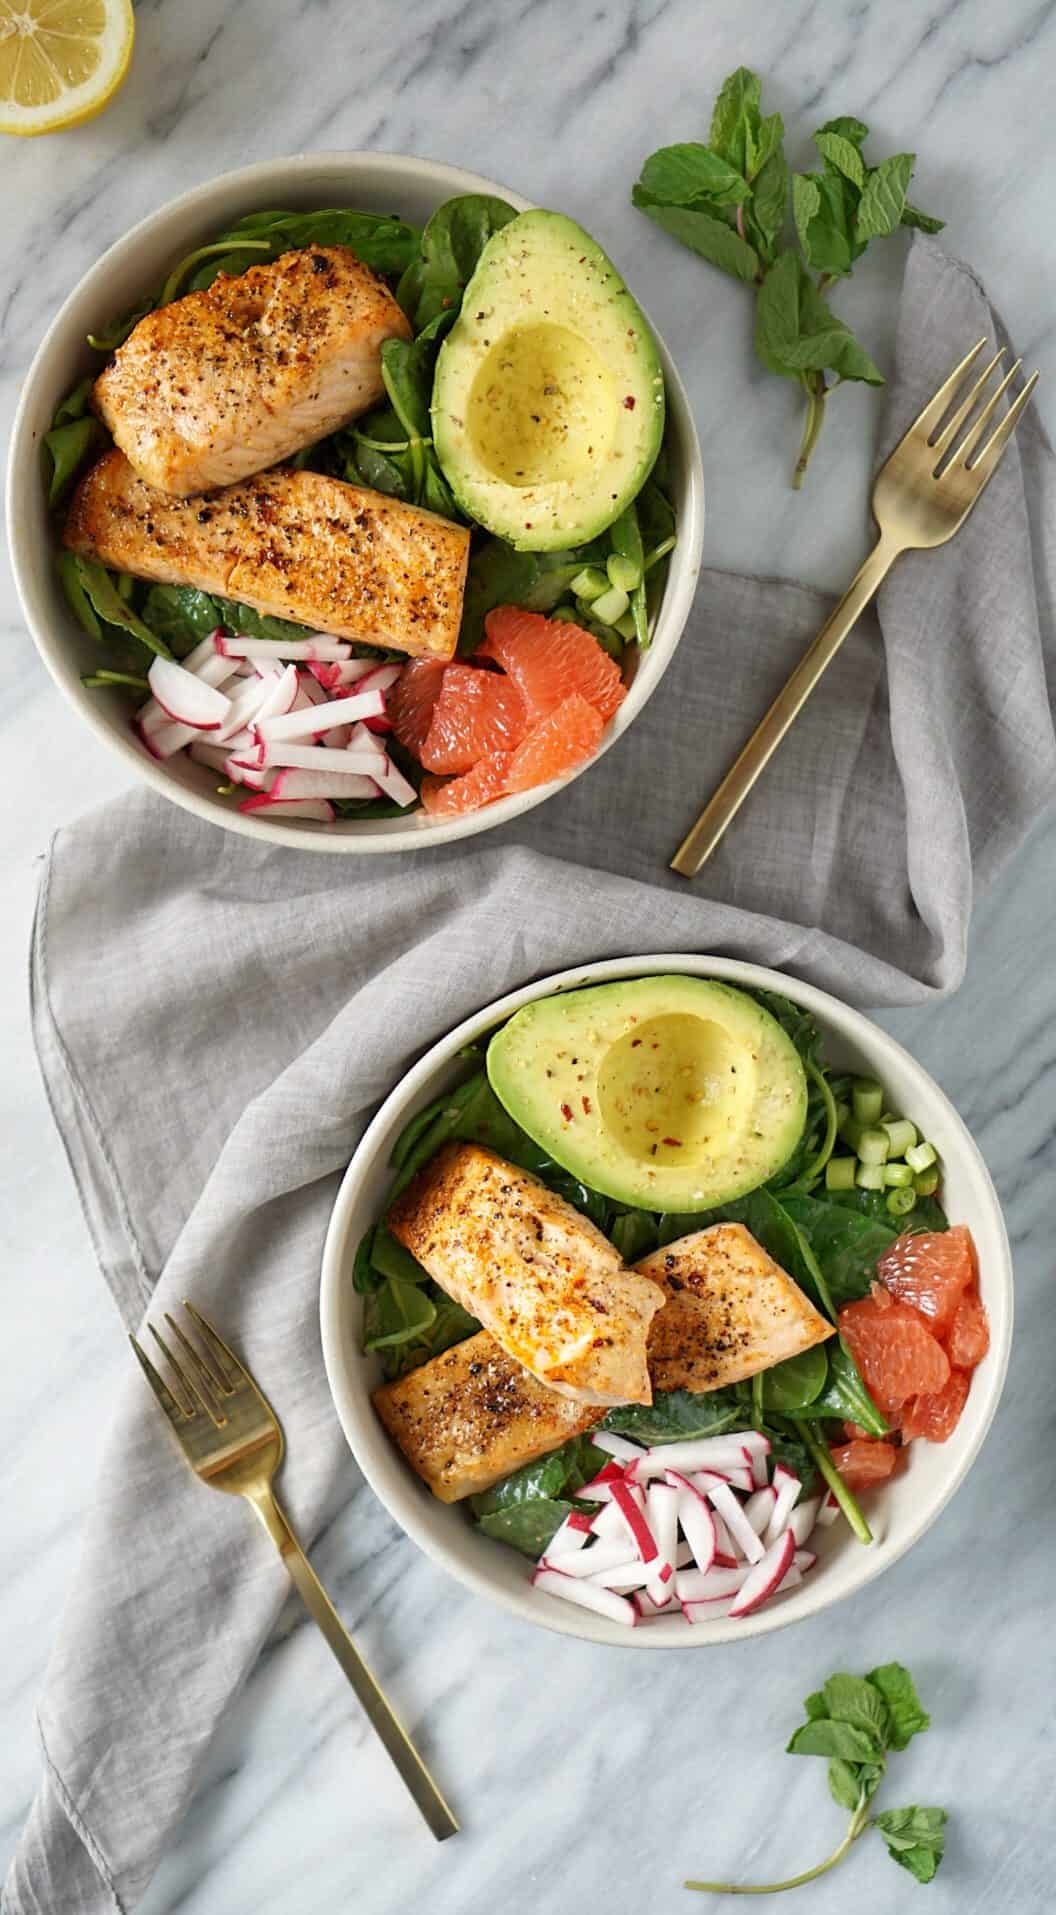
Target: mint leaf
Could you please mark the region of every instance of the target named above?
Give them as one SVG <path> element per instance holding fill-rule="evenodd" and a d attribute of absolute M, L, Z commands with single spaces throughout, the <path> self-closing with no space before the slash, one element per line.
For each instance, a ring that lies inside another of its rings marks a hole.
<path fill-rule="evenodd" d="M 881 1696 L 886 1706 L 891 1725 L 888 1747 L 896 1751 L 904 1750 L 915 1734 L 925 1731 L 930 1725 L 930 1717 L 921 1704 L 909 1672 L 900 1664 L 893 1663 L 876 1668 L 868 1674 L 867 1681 Z"/>
<path fill-rule="evenodd" d="M 863 144 L 868 135 L 869 129 L 866 124 L 851 116 L 840 116 L 827 121 L 814 136 L 816 143 L 819 135 L 834 134 L 859 147 Z"/>
<path fill-rule="evenodd" d="M 769 369 L 789 377 L 800 378 L 804 372 L 830 370 L 843 379 L 860 379 L 872 383 L 883 383 L 883 377 L 842 321 L 831 311 L 795 253 L 786 250 L 767 273 L 758 296 L 755 343 L 758 356 Z"/>
<path fill-rule="evenodd" d="M 856 1811 L 861 1803 L 863 1792 L 861 1778 L 863 1771 L 862 1767 L 837 1758 L 830 1761 L 828 1769 L 828 1778 L 830 1791 L 836 1803 L 852 1812 Z"/>
<path fill-rule="evenodd" d="M 930 215 L 917 208 L 907 201 L 902 210 L 901 219 L 902 225 L 933 234 L 943 230 L 945 222 Z"/>
<path fill-rule="evenodd" d="M 802 250 L 809 266 L 829 277 L 841 277 L 849 274 L 855 261 L 864 249 L 865 242 L 856 233 L 857 189 L 839 173 L 828 172 L 793 177 L 793 207 Z"/>
<path fill-rule="evenodd" d="M 811 1720 L 827 1718 L 828 1713 L 823 1693 L 819 1691 L 812 1694 L 805 1700 L 804 1707 L 807 1717 Z"/>
<path fill-rule="evenodd" d="M 758 75 L 744 67 L 740 67 L 727 77 L 722 84 L 713 109 L 708 145 L 743 175 L 754 169 L 749 166 L 749 155 L 756 158 L 760 129 L 760 108 L 761 85 Z"/>
<path fill-rule="evenodd" d="M 885 1700 L 877 1688 L 866 1678 L 838 1673 L 827 1679 L 822 1692 L 828 1716 L 834 1721 L 848 1723 L 860 1729 L 874 1739 L 883 1750 L 891 1745 L 892 1722 Z"/>
<path fill-rule="evenodd" d="M 865 164 L 858 146 L 841 134 L 833 131 L 819 131 L 815 136 L 815 143 L 827 164 L 860 189 L 864 186 L 866 174 Z"/>
<path fill-rule="evenodd" d="M 782 117 L 778 112 L 763 118 L 760 122 L 754 145 L 754 164 L 750 175 L 755 180 L 783 145 L 784 125 Z"/>
<path fill-rule="evenodd" d="M 632 202 L 664 229 L 692 250 L 732 276 L 748 283 L 755 282 L 760 270 L 760 261 L 755 249 L 734 230 L 720 219 L 696 207 L 688 208 L 656 203 L 639 184 L 632 191 Z"/>
<path fill-rule="evenodd" d="M 740 204 L 748 197 L 750 190 L 747 179 L 704 144 L 689 142 L 660 148 L 646 159 L 641 170 L 641 186 L 655 202 L 687 207 L 701 198 L 717 206 Z"/>
<path fill-rule="evenodd" d="M 787 1752 L 798 1755 L 813 1755 L 855 1763 L 875 1764 L 883 1756 L 883 1748 L 876 1738 L 860 1728 L 848 1723 L 821 1719 L 813 1719 L 802 1725 L 794 1733 L 787 1746 Z"/>
<path fill-rule="evenodd" d="M 873 1824 L 881 1833 L 892 1858 L 911 1873 L 921 1883 L 932 1881 L 944 1855 L 946 1812 L 940 1808 L 914 1807 L 884 1811 L 873 1818 Z"/>
<path fill-rule="evenodd" d="M 904 153 L 891 156 L 868 174 L 857 212 L 856 237 L 861 241 L 890 234 L 900 223 L 915 162 L 915 154 Z"/>

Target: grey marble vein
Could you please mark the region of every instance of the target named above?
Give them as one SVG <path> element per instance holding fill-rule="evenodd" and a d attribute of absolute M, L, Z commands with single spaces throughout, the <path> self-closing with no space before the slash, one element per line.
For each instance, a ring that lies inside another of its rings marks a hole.
<path fill-rule="evenodd" d="M 978 1136 L 1006 1205 L 1017 1263 L 1018 1329 L 1008 1390 L 993 1433 L 966 1488 L 911 1556 L 858 1600 L 797 1630 L 719 1654 L 663 1659 L 596 1650 L 530 1631 L 474 1600 L 414 1551 L 349 1467 L 348 1494 L 317 1547 L 318 1566 L 466 1819 L 459 1842 L 431 1851 L 332 1672 L 316 1635 L 291 1606 L 208 1754 L 197 1797 L 146 1901 L 143 1915 L 317 1915 L 354 1904 L 362 1913 L 636 1915 L 693 1908 L 679 1881 L 691 1871 L 770 1872 L 814 1860 L 838 1828 L 819 1773 L 780 1754 L 801 1698 L 829 1668 L 903 1656 L 919 1674 L 936 1727 L 903 1761 L 899 1794 L 954 1808 L 948 1862 L 925 1902 L 933 1915 L 1037 1915 L 1052 1905 L 1053 1546 L 1042 1526 L 1051 1500 L 1052 1209 L 1056 1163 L 1056 826 L 1048 819 L 978 907 L 966 981 L 954 1001 L 885 1018 L 937 1076 Z M 423 0 L 399 10 L 388 0 L 142 0 L 131 80 L 105 116 L 55 140 L 4 143 L 0 157 L 0 417 L 5 433 L 34 344 L 68 288 L 113 238 L 173 193 L 253 157 L 359 144 L 422 152 L 476 168 L 581 218 L 613 252 L 645 299 L 683 369 L 703 436 L 709 488 L 708 561 L 839 587 L 861 556 L 878 404 L 864 389 L 837 395 L 808 494 L 794 499 L 784 484 L 797 430 L 794 399 L 753 364 L 744 294 L 673 247 L 627 205 L 641 156 L 664 140 L 701 136 L 717 80 L 742 60 L 761 68 L 802 163 L 811 126 L 837 112 L 863 113 L 885 147 L 916 147 L 920 201 L 947 214 L 949 245 L 978 268 L 1043 381 L 1038 398 L 1051 428 L 1056 419 L 1052 206 L 1056 141 L 1047 82 L 1056 54 L 1053 2 L 751 1 L 721 11 L 695 1 Z M 53 827 L 124 784 L 125 773 L 67 711 L 37 663 L 0 559 L 0 722 L 5 768 L 0 923 L 5 989 L 0 1000 L 0 1238 L 6 1275 L 0 1358 L 0 1489 L 5 1518 L 0 1699 L 0 1874 L 37 1784 L 34 1710 L 124 1349 L 97 1275 L 30 1052 L 23 974 L 39 855 Z M 816 1914 L 903 1915 L 924 1894 L 864 1842 L 844 1872 L 811 1892 Z M 867 259 L 838 304 L 882 363 L 891 356 L 896 307 L 895 267 Z"/>

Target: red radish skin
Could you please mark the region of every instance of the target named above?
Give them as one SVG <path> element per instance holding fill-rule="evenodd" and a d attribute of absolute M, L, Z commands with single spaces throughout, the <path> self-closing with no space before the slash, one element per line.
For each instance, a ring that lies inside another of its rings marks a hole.
<path fill-rule="evenodd" d="M 659 1556 L 657 1543 L 650 1526 L 623 1479 L 611 1483 L 612 1500 L 622 1515 L 635 1548 L 645 1563 L 650 1563 Z"/>
<path fill-rule="evenodd" d="M 795 1540 L 787 1529 L 767 1550 L 761 1561 L 757 1562 L 743 1584 L 729 1611 L 731 1618 L 739 1618 L 750 1614 L 759 1607 L 774 1593 L 792 1564 L 795 1551 Z"/>

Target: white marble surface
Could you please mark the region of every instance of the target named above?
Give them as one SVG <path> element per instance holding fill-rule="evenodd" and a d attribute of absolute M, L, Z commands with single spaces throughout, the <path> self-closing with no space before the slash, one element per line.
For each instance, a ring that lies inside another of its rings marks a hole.
<path fill-rule="evenodd" d="M 471 1599 L 418 1557 L 362 1487 L 319 1546 L 318 1563 L 384 1680 L 399 1698 L 465 1818 L 464 1836 L 437 1852 L 421 1834 L 308 1627 L 295 1626 L 263 1658 L 208 1761 L 197 1800 L 144 1905 L 145 1915 L 293 1915 L 356 1906 L 366 1915 L 412 1907 L 440 1915 L 547 1909 L 560 1915 L 627 1915 L 692 1907 L 678 1883 L 687 1871 L 769 1872 L 815 1860 L 838 1828 L 820 1770 L 780 1754 L 802 1697 L 828 1669 L 902 1657 L 918 1672 L 936 1728 L 903 1762 L 895 1798 L 942 1801 L 954 1810 L 949 1858 L 925 1905 L 937 1915 L 1030 1915 L 1051 1905 L 1052 1541 L 1045 1529 L 1052 1328 L 1044 1288 L 1051 1282 L 1056 831 L 1050 817 L 978 910 L 967 980 L 954 1002 L 888 1018 L 936 1074 L 977 1134 L 1007 1207 L 1017 1264 L 1019 1328 L 1005 1405 L 968 1486 L 912 1556 L 851 1605 L 802 1628 L 732 1651 L 674 1659 L 605 1652 L 529 1632 Z M 792 397 L 752 364 L 743 293 L 672 246 L 626 203 L 640 157 L 663 140 L 700 135 L 717 81 L 742 60 L 761 69 L 803 160 L 810 128 L 838 111 L 868 118 L 883 149 L 918 147 L 917 197 L 948 215 L 947 243 L 983 273 L 1024 356 L 1048 375 L 1039 396 L 1052 425 L 1056 379 L 1051 206 L 1056 142 L 1046 84 L 1056 60 L 1056 7 L 1048 0 L 861 0 L 744 0 L 728 12 L 683 0 L 462 0 L 388 0 L 142 0 L 132 78 L 107 115 L 70 135 L 0 148 L 0 408 L 5 434 L 22 375 L 46 321 L 78 274 L 126 227 L 174 192 L 252 157 L 338 146 L 417 151 L 478 169 L 581 218 L 613 252 L 648 303 L 687 377 L 709 464 L 708 561 L 839 585 L 860 553 L 876 399 L 862 388 L 834 400 L 810 494 L 797 501 L 783 484 L 795 432 Z M 123 772 L 75 722 L 37 664 L 6 573 L 0 571 L 0 715 L 6 767 L 0 871 L 2 1240 L 6 1275 L 0 1359 L 0 1493 L 4 1514 L 0 1768 L 0 1874 L 37 1785 L 33 1710 L 88 1501 L 111 1394 L 128 1358 L 98 1278 L 36 1073 L 26 1021 L 25 958 L 39 856 L 54 828 L 123 784 Z M 915 1907 L 919 1889 L 865 1843 L 844 1871 L 811 1891 L 819 1915 L 855 1904 L 884 1915 Z M 893 333 L 897 285 L 892 256 L 865 264 L 839 303 L 883 364 Z"/>

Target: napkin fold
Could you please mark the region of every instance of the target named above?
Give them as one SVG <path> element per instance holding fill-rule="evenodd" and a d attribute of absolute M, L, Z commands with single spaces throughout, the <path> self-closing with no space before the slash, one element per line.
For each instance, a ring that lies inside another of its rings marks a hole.
<path fill-rule="evenodd" d="M 955 988 L 963 971 L 973 888 L 1009 854 L 1056 788 L 1056 755 L 1047 680 L 1055 668 L 1056 466 L 1030 412 L 981 505 L 947 548 L 903 559 L 832 667 L 723 844 L 693 887 L 666 871 L 667 858 L 827 612 L 823 597 L 794 585 L 705 571 L 688 629 L 662 686 L 623 742 L 566 792 L 509 828 L 425 855 L 338 861 L 244 842 L 139 792 L 57 834 L 42 880 L 32 956 L 32 1016 L 40 1063 L 101 1269 L 127 1328 L 189 1296 L 223 1327 L 278 1405 L 289 1441 L 282 1490 L 294 1524 L 307 1542 L 358 1480 L 330 1404 L 318 1343 L 317 1292 L 322 1242 L 338 1179 L 373 1109 L 424 1047 L 484 1002 L 537 975 L 607 955 L 688 950 L 742 956 L 792 971 L 860 1004 L 901 1004 Z M 3 1890 L 3 1915 L 129 1915 L 190 1797 L 203 1750 L 278 1615 L 287 1579 L 238 1502 L 206 1494 L 178 1457 L 142 1379 L 130 1366 L 39 1715 L 44 1781 Z M 909 253 L 885 427 L 892 442 L 971 341 L 1001 328 L 973 274 L 919 234 Z"/>

